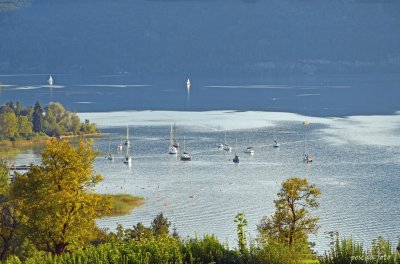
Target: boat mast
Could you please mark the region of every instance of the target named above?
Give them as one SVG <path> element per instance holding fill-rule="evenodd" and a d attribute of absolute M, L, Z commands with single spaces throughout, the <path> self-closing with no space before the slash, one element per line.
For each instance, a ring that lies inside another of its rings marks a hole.
<path fill-rule="evenodd" d="M 126 139 L 127 143 L 129 139 L 129 128 L 127 125 L 127 130 Z"/>
<path fill-rule="evenodd" d="M 237 138 L 236 138 L 235 151 L 235 156 L 237 156 Z"/>
<path fill-rule="evenodd" d="M 171 123 L 170 132 L 170 144 L 172 147 L 173 143 L 173 126 Z"/>

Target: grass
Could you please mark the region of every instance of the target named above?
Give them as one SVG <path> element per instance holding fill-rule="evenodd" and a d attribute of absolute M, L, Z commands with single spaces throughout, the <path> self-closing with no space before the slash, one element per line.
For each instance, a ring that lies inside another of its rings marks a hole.
<path fill-rule="evenodd" d="M 321 263 L 317 260 L 309 259 L 305 259 L 307 260 L 304 260 L 300 263 L 307 264 L 317 264 Z"/>
<path fill-rule="evenodd" d="M 102 196 L 110 199 L 112 208 L 111 209 L 111 213 L 107 216 L 116 216 L 129 214 L 133 209 L 140 206 L 144 204 L 144 198 L 142 197 L 133 196 L 128 194 L 113 194 L 115 195 L 107 194 L 102 194 Z"/>

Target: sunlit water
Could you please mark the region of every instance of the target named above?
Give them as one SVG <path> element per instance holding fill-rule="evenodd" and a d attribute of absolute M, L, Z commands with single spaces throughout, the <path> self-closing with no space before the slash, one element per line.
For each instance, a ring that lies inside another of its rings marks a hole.
<path fill-rule="evenodd" d="M 321 227 L 317 236 L 312 238 L 318 243 L 316 247 L 321 254 L 328 246 L 328 240 L 323 232 L 336 230 L 343 236 L 350 236 L 367 244 L 379 235 L 396 241 L 399 230 L 399 198 L 398 185 L 400 165 L 399 115 L 364 118 L 356 117 L 341 119 L 323 119 L 309 118 L 314 122 L 305 127 L 300 120 L 308 118 L 303 116 L 267 113 L 243 113 L 218 112 L 211 113 L 155 112 L 82 113 L 81 118 L 89 118 L 99 123 L 105 135 L 94 140 L 95 148 L 104 153 L 95 160 L 95 170 L 104 175 L 104 181 L 97 186 L 96 191 L 103 193 L 127 193 L 145 197 L 145 204 L 128 215 L 98 220 L 99 226 L 114 230 L 118 223 L 129 228 L 139 222 L 150 225 L 151 220 L 162 211 L 182 236 L 209 233 L 216 234 L 220 240 L 228 242 L 230 246 L 236 246 L 234 216 L 243 210 L 249 222 L 248 233 L 254 239 L 257 234 L 256 227 L 262 217 L 274 213 L 274 200 L 283 180 L 294 176 L 306 178 L 321 189 L 320 208 L 312 213 L 321 217 L 319 223 Z M 171 120 L 177 121 L 179 142 L 185 136 L 186 150 L 192 154 L 192 161 L 186 162 L 180 161 L 178 156 L 168 154 L 169 132 Z M 125 147 L 121 154 L 117 152 L 117 146 L 125 137 L 126 127 L 120 124 L 130 124 L 132 165 L 128 166 L 122 163 Z M 216 148 L 219 137 L 222 141 L 224 129 L 227 129 L 227 141 L 233 148 L 231 153 Z M 307 150 L 313 154 L 314 161 L 311 165 L 302 163 L 305 133 L 307 138 Z M 17 162 L 38 161 L 36 154 L 22 152 L 17 158 Z M 272 124 L 276 126 L 276 135 L 281 144 L 279 149 L 272 148 L 273 128 Z M 116 159 L 112 162 L 104 158 L 110 143 Z M 373 129 L 389 119 L 393 126 L 377 131 Z M 242 153 L 249 144 L 255 148 L 254 156 Z M 358 124 L 371 133 L 361 133 L 352 128 Z M 231 161 L 237 150 L 241 163 L 236 165 Z M 193 120 L 185 120 L 186 115 L 193 115 Z M 236 137 L 239 143 L 236 151 Z"/>
<path fill-rule="evenodd" d="M 114 230 L 118 222 L 128 228 L 141 221 L 147 226 L 160 211 L 164 213 L 182 236 L 208 233 L 212 233 L 232 247 L 236 246 L 234 216 L 243 210 L 249 221 L 248 233 L 253 239 L 257 234 L 256 227 L 262 217 L 274 213 L 274 200 L 283 180 L 296 176 L 306 178 L 321 189 L 320 207 L 314 214 L 320 216 L 320 231 L 314 239 L 317 243 L 316 248 L 322 253 L 329 244 L 323 232 L 337 230 L 343 236 L 351 236 L 368 244 L 379 235 L 396 240 L 400 229 L 398 221 L 400 211 L 398 186 L 400 166 L 400 121 L 398 97 L 400 78 L 394 75 L 279 76 L 251 79 L 213 79 L 190 76 L 192 84 L 189 98 L 186 89 L 186 75 L 179 79 L 165 79 L 161 77 L 145 79 L 129 75 L 79 76 L 53 73 L 54 86 L 45 85 L 49 75 L 0 75 L 0 103 L 19 100 L 25 105 L 32 105 L 39 99 L 44 106 L 50 101 L 59 101 L 69 109 L 79 112 L 80 118 L 95 121 L 105 134 L 94 140 L 95 147 L 104 153 L 95 160 L 95 170 L 104 175 L 104 181 L 95 188 L 100 193 L 127 193 L 145 197 L 145 204 L 126 216 L 105 218 L 98 221 L 99 226 Z M 194 156 L 191 162 L 183 162 L 168 153 L 169 127 L 174 120 L 177 124 L 179 141 L 185 136 L 187 150 Z M 130 125 L 132 146 L 131 151 L 133 159 L 131 168 L 122 163 L 123 153 L 116 153 L 116 146 L 125 136 L 126 125 Z M 25 149 L 16 158 L 17 164 L 40 162 L 38 150 Z M 223 139 L 223 131 L 227 131 L 227 141 L 234 149 L 229 153 L 216 149 L 217 138 Z M 314 158 L 313 164 L 302 164 L 305 133 L 307 137 L 307 148 Z M 104 158 L 110 143 L 117 157 L 113 162 Z M 274 124 L 281 146 L 278 150 L 272 147 Z M 238 141 L 239 165 L 233 163 L 236 137 Z M 254 157 L 242 152 L 249 145 L 255 146 Z M 303 127 L 304 120 L 312 122 L 309 126 Z M 137 112 L 128 110 L 151 110 Z M 214 111 L 227 109 L 233 111 Z"/>

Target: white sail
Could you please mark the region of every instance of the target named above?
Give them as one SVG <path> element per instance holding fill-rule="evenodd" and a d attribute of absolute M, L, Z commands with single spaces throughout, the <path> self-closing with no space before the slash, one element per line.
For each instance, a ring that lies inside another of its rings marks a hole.
<path fill-rule="evenodd" d="M 51 85 L 53 85 L 53 79 L 51 75 L 50 75 L 48 80 L 48 84 Z"/>

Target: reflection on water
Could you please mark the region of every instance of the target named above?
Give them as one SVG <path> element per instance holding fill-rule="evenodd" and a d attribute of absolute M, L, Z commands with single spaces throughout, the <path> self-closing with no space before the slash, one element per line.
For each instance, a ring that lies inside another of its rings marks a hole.
<path fill-rule="evenodd" d="M 170 125 L 158 126 L 149 124 L 145 126 L 130 126 L 132 163 L 130 167 L 122 163 L 125 148 L 121 153 L 117 153 L 117 146 L 125 136 L 125 126 L 102 130 L 107 133 L 104 137 L 94 139 L 95 147 L 103 153 L 95 160 L 95 169 L 104 176 L 104 181 L 96 187 L 97 191 L 103 193 L 127 193 L 143 196 L 146 200 L 144 205 L 137 209 L 130 215 L 100 219 L 98 223 L 101 227 L 116 228 L 117 223 L 129 228 L 138 222 L 148 225 L 159 212 L 163 212 L 174 225 L 182 236 L 209 233 L 215 233 L 221 241 L 228 241 L 231 246 L 235 245 L 235 230 L 234 215 L 243 210 L 249 222 L 248 231 L 253 239 L 256 235 L 256 227 L 263 215 L 271 215 L 274 210 L 273 202 L 283 180 L 295 176 L 307 178 L 321 189 L 320 208 L 314 213 L 321 217 L 319 234 L 315 238 L 319 252 L 327 248 L 328 242 L 323 233 L 327 231 L 336 230 L 342 235 L 362 240 L 367 243 L 379 235 L 396 240 L 398 229 L 398 218 L 400 194 L 397 189 L 398 173 L 400 169 L 400 150 L 395 146 L 361 144 L 359 143 L 333 144 L 326 133 L 327 125 L 317 124 L 308 127 L 307 145 L 314 158 L 313 164 L 302 164 L 304 134 L 299 122 L 282 121 L 277 123 L 277 137 L 281 144 L 280 149 L 273 148 L 273 128 L 240 129 L 227 131 L 227 141 L 233 148 L 232 152 L 220 151 L 216 146 L 218 137 L 222 138 L 222 132 L 191 127 L 178 126 L 178 138 L 181 142 L 184 135 L 186 140 L 186 149 L 192 156 L 192 162 L 181 162 L 176 155 L 168 155 L 169 133 Z M 110 142 L 115 156 L 114 162 L 105 158 Z M 21 153 L 18 160 L 26 160 L 36 158 L 35 154 Z M 243 151 L 250 143 L 255 149 L 255 155 L 246 155 Z M 240 157 L 240 165 L 233 164 L 232 159 L 237 150 Z M 235 138 L 239 139 L 236 151 Z"/>

